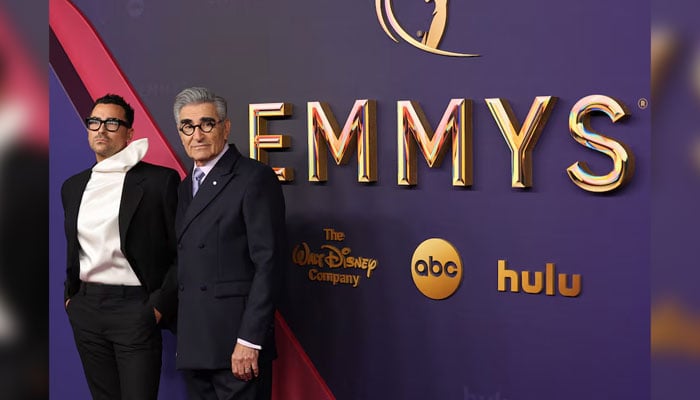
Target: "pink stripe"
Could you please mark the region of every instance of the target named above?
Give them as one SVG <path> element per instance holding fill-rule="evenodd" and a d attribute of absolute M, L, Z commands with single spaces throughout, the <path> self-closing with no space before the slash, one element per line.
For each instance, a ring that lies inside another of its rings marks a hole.
<path fill-rule="evenodd" d="M 69 0 L 50 0 L 49 18 L 50 26 L 89 93 L 93 99 L 108 93 L 115 93 L 124 97 L 135 109 L 135 138 L 149 137 L 149 151 L 144 160 L 176 169 L 184 177 L 186 173 L 182 164 L 157 126 L 152 117 L 90 23 Z M 279 357 L 274 363 L 273 386 L 273 400 L 336 400 L 325 382 L 280 314 L 276 312 L 276 340 Z"/>
<path fill-rule="evenodd" d="M 0 5 L 0 49 L 5 59 L 6 75 L 1 83 L 4 98 L 20 104 L 29 112 L 29 116 L 25 124 L 22 139 L 44 148 L 48 148 L 49 132 L 48 86 L 46 78 L 47 69 L 41 70 L 44 66 L 39 67 L 37 60 L 33 60 L 33 56 L 13 27 L 13 22 Z M 9 106 L 6 102 L 2 107 Z"/>
<path fill-rule="evenodd" d="M 183 178 L 186 174 L 184 167 L 170 147 L 167 141 L 142 102 L 93 27 L 80 11 L 70 1 L 62 0 L 49 0 L 49 20 L 50 26 L 81 79 L 91 97 L 95 99 L 107 93 L 115 93 L 124 97 L 133 107 L 135 111 L 134 129 L 134 139 L 145 137 L 149 139 L 149 150 L 144 160 L 153 163 L 168 166 L 178 171 Z"/>
<path fill-rule="evenodd" d="M 273 400 L 335 400 L 334 396 L 322 377 L 315 367 L 280 313 L 276 313 L 276 341 L 279 357 L 274 363 L 273 384 Z"/>

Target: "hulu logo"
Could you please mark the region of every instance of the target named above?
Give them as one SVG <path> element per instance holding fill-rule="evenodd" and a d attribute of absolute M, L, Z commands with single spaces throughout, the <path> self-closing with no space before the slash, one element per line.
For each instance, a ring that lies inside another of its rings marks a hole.
<path fill-rule="evenodd" d="M 557 293 L 566 297 L 576 297 L 580 295 L 582 288 L 582 278 L 580 274 L 572 274 L 569 278 L 569 274 L 563 273 L 555 274 L 555 263 L 547 263 L 544 271 L 535 271 L 537 272 L 511 270 L 506 268 L 506 260 L 498 260 L 498 291 L 504 292 L 508 291 L 517 293 L 521 291 L 531 294 L 539 294 L 544 293 L 549 296 L 553 296 Z"/>

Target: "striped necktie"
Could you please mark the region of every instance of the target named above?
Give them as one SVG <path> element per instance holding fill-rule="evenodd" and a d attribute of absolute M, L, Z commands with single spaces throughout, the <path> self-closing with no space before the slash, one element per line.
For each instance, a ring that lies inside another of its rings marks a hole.
<path fill-rule="evenodd" d="M 195 168 L 193 174 L 193 197 L 195 196 L 198 190 L 205 175 L 203 171 L 199 168 Z"/>

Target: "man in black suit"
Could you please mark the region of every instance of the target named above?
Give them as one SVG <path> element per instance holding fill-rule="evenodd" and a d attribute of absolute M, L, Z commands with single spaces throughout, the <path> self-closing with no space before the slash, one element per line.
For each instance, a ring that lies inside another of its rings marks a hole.
<path fill-rule="evenodd" d="M 86 123 L 89 144 L 96 156 L 97 163 L 91 168 L 69 178 L 63 185 L 62 190 L 67 246 L 67 274 L 64 297 L 66 308 L 92 396 L 96 399 L 156 399 L 160 378 L 162 343 L 159 325 L 172 321 L 177 307 L 174 218 L 177 205 L 177 189 L 180 179 L 176 171 L 141 161 L 148 148 L 147 138 L 132 141 L 134 110 L 118 95 L 107 95 L 97 100 Z"/>
<path fill-rule="evenodd" d="M 180 185 L 176 222 L 179 294 L 177 352 L 177 368 L 184 370 L 189 399 L 270 399 L 273 361 L 276 356 L 273 327 L 275 307 L 286 257 L 285 203 L 279 181 L 271 168 L 257 161 L 241 155 L 234 145 L 227 142 L 231 127 L 225 100 L 206 89 L 194 87 L 183 90 L 175 98 L 174 113 L 183 146 L 196 167 Z"/>

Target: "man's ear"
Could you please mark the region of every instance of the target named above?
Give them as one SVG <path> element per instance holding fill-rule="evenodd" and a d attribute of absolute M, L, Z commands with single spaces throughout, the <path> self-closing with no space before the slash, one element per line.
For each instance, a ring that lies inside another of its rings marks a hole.
<path fill-rule="evenodd" d="M 231 123 L 230 119 L 226 118 L 226 119 L 224 122 L 224 136 L 228 141 L 228 139 L 230 132 L 231 127 Z"/>
<path fill-rule="evenodd" d="M 133 137 L 134 130 L 133 128 L 129 128 L 127 131 L 127 142 L 131 142 L 131 141 Z"/>

